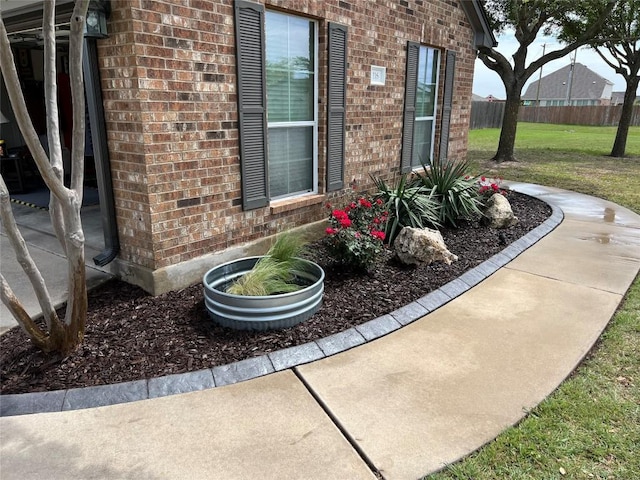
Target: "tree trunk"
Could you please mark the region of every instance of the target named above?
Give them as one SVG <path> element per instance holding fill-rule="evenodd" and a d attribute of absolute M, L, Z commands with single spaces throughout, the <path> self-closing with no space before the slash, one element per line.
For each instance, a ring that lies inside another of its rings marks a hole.
<path fill-rule="evenodd" d="M 65 357 L 77 348 L 83 340 L 87 313 L 87 297 L 85 272 L 84 239 L 80 214 L 82 198 L 85 110 L 82 71 L 83 39 L 84 23 L 89 0 L 76 0 L 70 26 L 69 64 L 72 89 L 73 118 L 72 179 L 71 189 L 64 187 L 59 135 L 55 62 L 55 2 L 45 2 L 43 10 L 43 32 L 45 43 L 45 95 L 50 159 L 40 143 L 26 107 L 5 26 L 0 17 L 0 67 L 14 113 L 22 134 L 32 154 L 44 181 L 51 192 L 50 208 L 54 229 L 67 257 L 67 274 L 68 296 L 65 318 L 61 320 L 53 308 L 49 293 L 18 229 L 10 206 L 8 191 L 0 174 L 0 219 L 20 264 L 30 280 L 42 309 L 46 325 L 44 329 L 32 321 L 4 278 L 0 274 L 0 297 L 24 331 L 38 347 L 47 352 L 55 352 Z"/>
<path fill-rule="evenodd" d="M 49 293 L 41 274 L 29 253 L 26 243 L 20 233 L 11 209 L 8 189 L 0 175 L 0 219 L 8 239 L 16 255 L 16 259 L 23 269 L 30 281 L 43 312 L 46 329 L 42 329 L 30 318 L 6 281 L 0 274 L 0 298 L 15 318 L 18 324 L 36 346 L 46 352 L 56 352 L 64 358 L 81 344 L 84 336 L 87 308 L 86 278 L 84 250 L 84 235 L 82 229 L 80 213 L 80 202 L 75 192 L 71 192 L 63 204 L 68 205 L 68 211 L 64 213 L 67 220 L 64 240 L 66 247 L 68 268 L 67 274 L 69 290 L 66 313 L 66 318 L 62 322 L 53 307 Z"/>
<path fill-rule="evenodd" d="M 626 145 L 628 134 L 633 112 L 633 108 L 637 89 L 640 82 L 640 78 L 636 75 L 627 79 L 627 87 L 625 92 L 623 106 L 615 139 L 610 156 L 615 157 L 624 157 L 626 149 Z"/>
<path fill-rule="evenodd" d="M 519 108 L 520 108 L 522 86 L 516 84 L 507 88 L 507 95 L 498 148 L 493 160 L 499 163 L 507 161 L 515 161 L 514 151 L 515 145 L 517 126 Z"/>

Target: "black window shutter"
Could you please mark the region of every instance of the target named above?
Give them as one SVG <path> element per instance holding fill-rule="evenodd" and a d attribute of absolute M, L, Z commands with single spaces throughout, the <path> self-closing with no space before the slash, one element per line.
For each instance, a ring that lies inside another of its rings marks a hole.
<path fill-rule="evenodd" d="M 328 106 L 327 125 L 327 191 L 333 191 L 342 189 L 344 185 L 345 128 L 347 64 L 347 27 L 339 24 L 329 23 L 328 46 L 328 97 L 327 102 Z"/>
<path fill-rule="evenodd" d="M 404 114 L 403 123 L 403 133 L 401 155 L 401 172 L 406 173 L 412 170 L 413 143 L 416 105 L 416 100 L 417 80 L 420 45 L 414 42 L 407 42 L 407 54 L 405 96 Z"/>
<path fill-rule="evenodd" d="M 442 161 L 446 160 L 448 155 L 449 135 L 453 98 L 454 86 L 456 51 L 447 51 L 446 56 L 446 66 L 444 84 L 444 94 L 441 125 L 440 134 L 439 159 Z"/>
<path fill-rule="evenodd" d="M 264 46 L 264 6 L 243 0 L 235 0 L 235 11 L 236 52 L 237 72 L 240 158 L 241 167 L 242 201 L 243 209 L 247 210 L 267 206 L 269 197 L 268 178 L 266 102 Z"/>

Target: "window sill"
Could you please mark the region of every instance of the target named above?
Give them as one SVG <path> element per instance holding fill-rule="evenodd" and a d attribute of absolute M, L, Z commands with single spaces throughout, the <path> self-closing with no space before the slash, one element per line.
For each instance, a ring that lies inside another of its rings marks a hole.
<path fill-rule="evenodd" d="M 319 204 L 323 202 L 326 198 L 326 196 L 322 194 L 312 194 L 314 195 L 305 196 L 291 199 L 287 199 L 275 201 L 270 204 L 270 213 L 273 215 L 288 212 L 297 209 Z"/>

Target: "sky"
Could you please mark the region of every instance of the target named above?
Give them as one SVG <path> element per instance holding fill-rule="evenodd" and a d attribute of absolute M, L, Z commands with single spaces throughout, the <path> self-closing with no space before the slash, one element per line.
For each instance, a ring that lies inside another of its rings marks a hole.
<path fill-rule="evenodd" d="M 627 88 L 623 77 L 615 72 L 611 67 L 604 62 L 595 50 L 585 47 L 581 47 L 576 51 L 560 59 L 548 63 L 542 67 L 542 76 L 549 74 L 569 64 L 575 52 L 576 56 L 576 63 L 581 63 L 598 74 L 614 83 L 613 91 L 623 91 Z M 500 99 L 506 99 L 505 89 L 502 81 L 497 73 L 487 68 L 481 60 L 476 59 L 473 86 L 473 93 L 484 97 L 491 95 Z M 538 41 L 534 42 L 529 48 L 527 64 L 541 56 L 545 42 L 546 44 L 546 53 L 560 49 L 561 45 L 554 38 L 540 36 Z M 518 44 L 512 33 L 506 33 L 497 37 L 498 45 L 497 50 L 509 59 L 517 49 Z M 540 72 L 538 69 L 528 81 L 522 92 L 524 94 L 529 84 L 539 79 Z"/>

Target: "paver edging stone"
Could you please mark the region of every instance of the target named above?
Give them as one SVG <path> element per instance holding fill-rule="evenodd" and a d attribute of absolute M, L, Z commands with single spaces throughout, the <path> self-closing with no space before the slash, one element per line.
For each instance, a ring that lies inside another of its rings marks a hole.
<path fill-rule="evenodd" d="M 551 217 L 500 252 L 464 274 L 412 303 L 392 312 L 340 333 L 315 341 L 226 365 L 185 373 L 123 383 L 55 391 L 0 395 L 0 416 L 9 416 L 89 408 L 141 400 L 218 387 L 252 379 L 277 371 L 292 368 L 339 353 L 380 338 L 430 313 L 480 283 L 554 230 L 564 220 L 564 214 L 558 206 L 545 201 L 552 209 Z"/>

